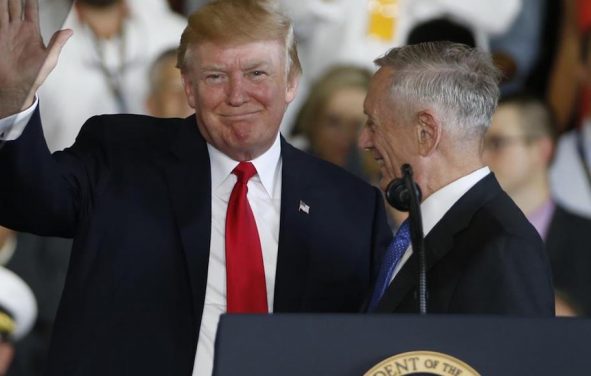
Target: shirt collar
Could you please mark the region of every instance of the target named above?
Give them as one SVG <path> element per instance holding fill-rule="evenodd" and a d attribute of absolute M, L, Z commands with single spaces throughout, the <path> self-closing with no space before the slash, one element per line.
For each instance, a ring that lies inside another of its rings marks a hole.
<path fill-rule="evenodd" d="M 281 150 L 280 134 L 278 133 L 274 142 L 270 148 L 260 156 L 250 161 L 255 167 L 257 171 L 257 175 L 266 191 L 269 197 L 273 197 L 274 187 L 276 181 L 275 176 L 280 172 L 279 168 L 280 164 Z M 208 143 L 207 144 L 211 167 L 212 188 L 216 189 L 230 176 L 234 168 L 238 165 L 239 161 L 235 161 Z"/>
<path fill-rule="evenodd" d="M 431 230 L 441 219 L 448 210 L 470 189 L 483 178 L 490 173 L 490 169 L 485 166 L 473 172 L 454 181 L 435 192 L 426 199 L 421 205 L 421 210 L 424 233 L 426 236 Z"/>
<path fill-rule="evenodd" d="M 555 205 L 552 199 L 549 199 L 541 205 L 536 209 L 531 212 L 527 217 L 530 222 L 535 227 L 539 234 L 542 239 L 546 239 L 548 231 L 555 209 Z"/>

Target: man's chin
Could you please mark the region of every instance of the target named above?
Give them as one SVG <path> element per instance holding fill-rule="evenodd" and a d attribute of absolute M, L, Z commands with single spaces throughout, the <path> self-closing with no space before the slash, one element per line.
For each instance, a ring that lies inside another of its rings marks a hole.
<path fill-rule="evenodd" d="M 380 171 L 381 173 L 380 186 L 384 192 L 388 186 L 388 185 L 396 178 L 390 175 L 384 166 L 381 166 Z"/>

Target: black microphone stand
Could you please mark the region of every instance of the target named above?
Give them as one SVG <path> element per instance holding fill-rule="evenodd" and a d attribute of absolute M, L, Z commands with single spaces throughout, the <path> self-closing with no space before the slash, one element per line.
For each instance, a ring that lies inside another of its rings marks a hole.
<path fill-rule="evenodd" d="M 419 310 L 420 314 L 427 314 L 427 289 L 426 266 L 426 257 L 424 236 L 422 222 L 422 217 L 420 209 L 420 204 L 417 189 L 412 177 L 413 173 L 412 168 L 409 164 L 405 164 L 401 167 L 404 183 L 406 188 L 409 193 L 410 202 L 409 209 L 410 231 L 412 246 L 414 251 L 417 252 L 419 268 L 418 275 L 418 294 Z"/>

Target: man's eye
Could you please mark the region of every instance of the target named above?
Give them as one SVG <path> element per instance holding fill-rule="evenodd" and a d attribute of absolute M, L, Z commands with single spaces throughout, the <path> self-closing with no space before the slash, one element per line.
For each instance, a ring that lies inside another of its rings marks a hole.
<path fill-rule="evenodd" d="M 254 77 L 255 78 L 259 78 L 265 76 L 266 76 L 266 72 L 261 70 L 256 70 L 249 72 L 250 76 Z"/>
<path fill-rule="evenodd" d="M 206 82 L 211 84 L 214 83 L 218 83 L 222 81 L 223 79 L 223 74 L 211 73 L 205 76 L 205 80 Z"/>

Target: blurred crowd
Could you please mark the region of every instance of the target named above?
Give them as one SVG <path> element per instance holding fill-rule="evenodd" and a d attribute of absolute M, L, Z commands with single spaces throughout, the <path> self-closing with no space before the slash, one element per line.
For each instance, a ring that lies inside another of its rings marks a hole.
<path fill-rule="evenodd" d="M 545 242 L 553 270 L 557 316 L 587 316 L 591 314 L 591 247 L 587 243 L 591 228 L 591 0 L 278 0 L 294 21 L 303 73 L 297 96 L 284 117 L 281 131 L 293 144 L 372 183 L 379 181 L 379 170 L 372 157 L 357 147 L 358 134 L 365 121 L 363 102 L 374 67 L 372 61 L 394 46 L 436 40 L 452 40 L 489 51 L 503 75 L 502 98 L 483 146 L 483 157 L 504 188 L 526 215 Z M 59 64 L 38 93 L 45 137 L 52 152 L 71 146 L 84 121 L 92 115 L 124 112 L 166 117 L 185 117 L 191 114 L 176 64 L 176 49 L 188 15 L 207 0 L 77 0 L 39 0 L 43 37 L 64 26 L 75 31 L 62 53 Z M 41 375 L 52 327 L 68 266 L 70 240 L 24 235 L 0 227 L 0 375 Z M 389 208 L 393 230 L 405 215 Z"/>

